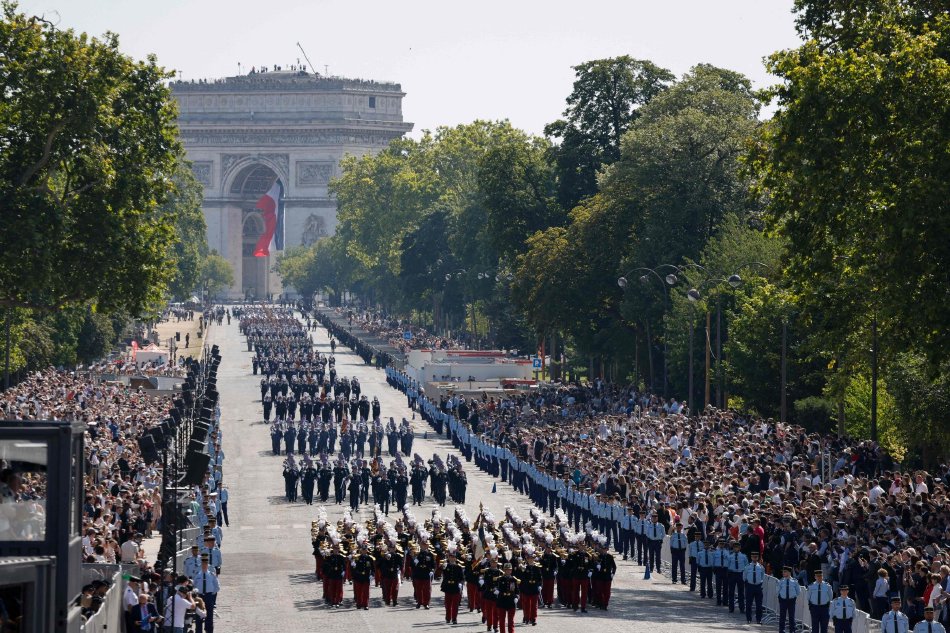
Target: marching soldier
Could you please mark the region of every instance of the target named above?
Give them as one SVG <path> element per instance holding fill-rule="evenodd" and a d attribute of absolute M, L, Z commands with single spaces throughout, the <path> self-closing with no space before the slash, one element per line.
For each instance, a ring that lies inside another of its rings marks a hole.
<path fill-rule="evenodd" d="M 323 562 L 321 573 L 322 573 L 324 585 L 324 596 L 327 603 L 330 608 L 337 608 L 341 606 L 343 598 L 343 584 L 346 571 L 346 559 L 342 552 L 342 545 L 339 541 L 334 543 L 333 549 Z"/>
<path fill-rule="evenodd" d="M 525 561 L 520 572 L 520 601 L 523 614 L 523 623 L 537 625 L 537 618 L 539 599 L 543 582 L 543 572 L 541 566 L 535 562 L 535 549 L 528 543 L 523 550 Z"/>
<path fill-rule="evenodd" d="M 379 566 L 384 604 L 394 606 L 396 606 L 398 599 L 398 589 L 400 582 L 400 576 L 403 565 L 403 558 L 394 542 L 387 543 L 387 551 L 379 560 Z"/>
<path fill-rule="evenodd" d="M 554 589 L 560 563 L 560 558 L 553 550 L 551 546 L 553 539 L 549 533 L 546 537 L 544 552 L 541 558 L 542 582 L 541 600 L 546 608 L 552 608 L 554 599 Z"/>
<path fill-rule="evenodd" d="M 355 607 L 358 609 L 368 610 L 369 592 L 369 581 L 374 571 L 375 563 L 375 559 L 368 551 L 368 543 L 364 541 L 360 545 L 360 550 L 353 558 L 350 564 L 353 583 L 353 587 Z"/>
<path fill-rule="evenodd" d="M 495 621 L 495 630 L 504 631 L 506 618 L 508 633 L 514 633 L 514 618 L 516 607 L 516 599 L 518 592 L 519 580 L 512 575 L 512 563 L 506 562 L 503 568 L 503 575 L 496 581 L 493 593 L 495 597 L 495 610 L 496 614 Z"/>
<path fill-rule="evenodd" d="M 428 534 L 420 540 L 420 549 L 412 559 L 411 570 L 416 602 L 416 609 L 423 607 L 428 610 L 431 597 L 431 583 L 435 568 L 435 559 L 429 548 Z"/>
<path fill-rule="evenodd" d="M 446 554 L 447 558 L 442 574 L 441 590 L 444 592 L 445 614 L 446 623 L 457 624 L 457 620 L 462 590 L 464 586 L 465 572 L 462 566 L 458 563 L 456 555 L 456 547 L 455 543 L 449 543 Z"/>
<path fill-rule="evenodd" d="M 503 571 L 498 568 L 497 552 L 493 550 L 488 553 L 489 559 L 488 567 L 482 571 L 481 577 L 478 582 L 481 589 L 482 622 L 486 624 L 487 630 L 497 629 L 496 612 L 496 602 L 495 585 L 497 580 L 503 575 Z"/>
<path fill-rule="evenodd" d="M 617 569 L 616 563 L 612 554 L 610 553 L 605 540 L 601 540 L 599 544 L 600 553 L 595 565 L 593 578 L 594 602 L 600 609 L 607 610 L 610 598 L 612 581 Z"/>

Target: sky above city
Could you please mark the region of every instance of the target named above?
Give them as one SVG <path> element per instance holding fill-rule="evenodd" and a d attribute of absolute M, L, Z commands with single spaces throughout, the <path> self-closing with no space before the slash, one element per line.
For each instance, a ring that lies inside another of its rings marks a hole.
<path fill-rule="evenodd" d="M 118 33 L 122 50 L 137 59 L 155 53 L 160 63 L 186 80 L 230 76 L 254 67 L 306 63 L 298 41 L 318 72 L 339 76 L 399 82 L 407 94 L 402 107 L 406 120 L 415 123 L 415 132 L 482 119 L 508 119 L 516 126 L 540 135 L 545 124 L 560 117 L 575 76 L 572 67 L 585 61 L 626 54 L 655 62 L 680 76 L 696 63 L 709 63 L 745 73 L 757 88 L 776 82 L 766 71 L 763 59 L 772 52 L 798 46 L 791 0 L 589 0 L 582 2 L 559 0 L 483 0 L 477 2 L 310 0 L 159 0 L 21 0 L 22 11 L 45 16 L 62 27 L 99 35 L 107 31 Z"/>

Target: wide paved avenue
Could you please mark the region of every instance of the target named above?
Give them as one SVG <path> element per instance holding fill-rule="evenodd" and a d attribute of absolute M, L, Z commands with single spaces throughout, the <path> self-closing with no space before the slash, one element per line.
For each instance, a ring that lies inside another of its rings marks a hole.
<path fill-rule="evenodd" d="M 315 579 L 310 534 L 311 521 L 316 519 L 318 505 L 288 504 L 284 499 L 283 458 L 271 455 L 269 429 L 262 421 L 258 377 L 251 374 L 251 357 L 235 321 L 210 330 L 207 342 L 220 345 L 223 360 L 219 375 L 227 482 L 231 492 L 231 526 L 224 531 L 225 557 L 215 628 L 222 633 L 243 633 L 309 631 L 330 627 L 333 632 L 352 628 L 380 632 L 457 629 L 475 631 L 482 627 L 478 613 L 460 612 L 458 626 L 445 625 L 439 585 L 434 584 L 432 610 L 426 611 L 411 607 L 412 587 L 407 580 L 400 589 L 400 604 L 396 607 L 383 606 L 379 589 L 372 587 L 369 611 L 356 611 L 352 606 L 352 588 L 346 586 L 343 609 L 328 610 L 323 603 L 320 584 Z M 644 568 L 619 560 L 610 609 L 582 614 L 560 609 L 540 610 L 536 631 L 593 632 L 643 630 L 684 633 L 688 631 L 733 630 L 746 627 L 744 620 L 707 604 L 661 575 L 643 581 Z M 402 394 L 386 385 L 384 373 L 362 363 L 348 348 L 337 347 L 336 364 L 340 376 L 357 376 L 366 395 L 379 397 L 383 418 L 411 416 Z M 531 504 L 509 486 L 498 482 L 497 493 L 490 493 L 494 480 L 467 463 L 468 486 L 466 510 L 471 518 L 476 516 L 481 501 L 499 516 L 509 504 L 526 518 Z M 434 453 L 455 452 L 448 440 L 424 439 L 426 427 L 417 419 L 414 450 L 427 459 Z M 317 348 L 326 355 L 330 352 L 327 332 L 321 329 L 313 334 Z M 435 506 L 429 503 L 412 511 L 419 520 L 428 515 Z M 328 516 L 335 523 L 345 506 L 327 505 Z M 362 507 L 359 520 L 369 518 L 373 506 Z M 441 512 L 451 517 L 455 507 L 449 503 Z M 520 628 L 520 612 L 515 621 Z"/>

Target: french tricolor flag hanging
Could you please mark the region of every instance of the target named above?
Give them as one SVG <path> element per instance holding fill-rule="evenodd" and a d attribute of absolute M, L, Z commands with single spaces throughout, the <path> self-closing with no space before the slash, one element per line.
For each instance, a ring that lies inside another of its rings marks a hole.
<path fill-rule="evenodd" d="M 271 249 L 278 251 L 284 250 L 284 215 L 283 186 L 279 178 L 264 195 L 256 202 L 256 208 L 262 212 L 265 228 L 257 243 L 254 253 L 254 257 L 265 257 L 269 255 Z"/>

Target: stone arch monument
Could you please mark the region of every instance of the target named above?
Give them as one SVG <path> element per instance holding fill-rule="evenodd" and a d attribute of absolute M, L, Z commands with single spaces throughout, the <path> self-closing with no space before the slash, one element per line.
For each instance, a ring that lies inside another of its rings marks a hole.
<path fill-rule="evenodd" d="M 286 248 L 309 244 L 336 231 L 336 202 L 328 192 L 329 180 L 338 174 L 340 160 L 348 154 L 357 156 L 377 152 L 412 129 L 412 124 L 403 121 L 401 105 L 404 95 L 399 84 L 321 76 L 300 70 L 256 73 L 216 80 L 172 83 L 172 89 L 178 102 L 181 137 L 196 176 L 204 187 L 203 208 L 207 225 L 209 247 L 223 255 L 232 265 L 235 283 L 225 294 L 232 299 L 294 293 L 292 288 L 283 288 L 273 269 L 277 253 L 264 258 L 253 258 L 253 244 L 248 257 L 248 244 L 264 227 L 254 204 L 278 176 L 284 185 Z"/>

